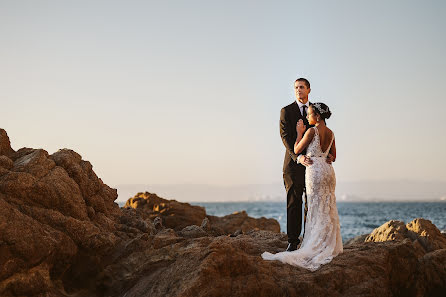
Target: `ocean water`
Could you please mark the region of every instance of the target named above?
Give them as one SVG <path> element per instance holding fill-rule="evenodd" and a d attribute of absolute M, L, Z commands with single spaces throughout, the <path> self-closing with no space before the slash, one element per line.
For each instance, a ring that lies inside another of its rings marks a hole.
<path fill-rule="evenodd" d="M 357 202 L 338 202 L 337 204 L 341 227 L 341 234 L 344 241 L 359 235 L 369 233 L 373 230 L 389 220 L 399 220 L 407 223 L 416 218 L 423 218 L 428 219 L 442 231 L 446 231 L 446 202 L 371 202 L 367 203 Z M 204 206 L 206 209 L 206 213 L 210 215 L 221 216 L 227 215 L 237 211 L 245 210 L 249 216 L 257 218 L 261 217 L 272 218 L 276 219 L 279 223 L 281 228 L 281 232 L 286 232 L 286 206 L 285 202 L 265 202 L 193 202 L 189 204 Z"/>

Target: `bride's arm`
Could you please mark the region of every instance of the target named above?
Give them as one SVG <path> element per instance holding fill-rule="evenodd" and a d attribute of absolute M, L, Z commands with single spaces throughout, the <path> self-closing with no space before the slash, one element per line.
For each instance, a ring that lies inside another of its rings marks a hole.
<path fill-rule="evenodd" d="M 335 139 L 333 139 L 333 142 L 329 152 L 329 154 L 333 156 L 332 162 L 334 162 L 336 159 L 336 150 Z"/>
<path fill-rule="evenodd" d="M 296 141 L 294 145 L 294 153 L 297 155 L 299 155 L 310 143 L 313 138 L 315 133 L 313 129 L 308 129 L 304 134 L 302 137 L 302 132 L 298 131 L 298 135 Z"/>

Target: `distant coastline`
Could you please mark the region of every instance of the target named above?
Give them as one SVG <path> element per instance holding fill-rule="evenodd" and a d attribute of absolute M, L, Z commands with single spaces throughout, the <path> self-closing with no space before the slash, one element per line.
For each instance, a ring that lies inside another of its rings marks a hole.
<path fill-rule="evenodd" d="M 279 202 L 284 200 L 285 192 L 282 183 L 272 183 L 270 184 L 254 184 L 223 186 L 216 185 L 196 184 L 125 184 L 114 186 L 118 191 L 118 197 L 117 201 L 124 202 L 129 198 L 133 197 L 136 193 L 148 191 L 169 199 L 173 199 L 183 202 L 255 202 L 262 201 Z M 395 180 L 393 181 L 367 181 L 345 182 L 338 182 L 336 192 L 338 202 L 446 202 L 446 181 L 425 181 Z"/>
<path fill-rule="evenodd" d="M 253 203 L 251 204 L 260 203 L 281 203 L 285 204 L 286 202 L 285 201 L 273 200 L 264 200 L 260 201 L 249 200 L 245 201 L 181 201 L 186 203 L 195 204 L 207 203 L 218 204 L 223 204 L 227 203 L 236 204 L 247 204 Z M 341 204 L 346 203 L 358 204 L 365 203 L 382 203 L 386 204 L 407 203 L 430 203 L 428 204 L 435 203 L 446 203 L 446 201 L 428 201 L 430 200 L 422 201 L 380 201 L 374 200 L 376 201 L 340 201 L 336 202 Z M 121 207 L 125 206 L 126 201 L 114 201 Z"/>

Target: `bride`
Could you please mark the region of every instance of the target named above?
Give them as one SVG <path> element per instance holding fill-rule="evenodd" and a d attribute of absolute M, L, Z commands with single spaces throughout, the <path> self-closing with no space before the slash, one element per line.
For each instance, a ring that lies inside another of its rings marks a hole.
<path fill-rule="evenodd" d="M 329 152 L 336 159 L 336 150 L 333 132 L 326 126 L 325 122 L 331 115 L 329 108 L 323 103 L 315 103 L 310 105 L 307 117 L 310 125 L 316 125 L 307 130 L 302 120 L 298 121 L 296 128 L 298 135 L 294 147 L 294 152 L 298 155 L 307 147 L 307 156 L 314 162 L 306 167 L 305 180 L 308 205 L 308 210 L 303 240 L 299 249 L 291 252 L 287 251 L 272 254 L 265 251 L 261 257 L 266 260 L 276 260 L 313 271 L 317 270 L 320 266 L 330 262 L 336 256 L 343 251 L 342 240 L 340 232 L 340 224 L 336 205 L 335 190 L 336 180 L 333 167 L 325 161 Z"/>

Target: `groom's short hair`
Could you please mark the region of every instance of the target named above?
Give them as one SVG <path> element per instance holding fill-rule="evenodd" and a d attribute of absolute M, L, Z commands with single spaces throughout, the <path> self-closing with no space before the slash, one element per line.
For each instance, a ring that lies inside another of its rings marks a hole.
<path fill-rule="evenodd" d="M 304 82 L 306 84 L 307 88 L 310 88 L 310 82 L 305 78 L 299 78 L 295 80 L 295 82 L 300 81 L 300 82 Z"/>

